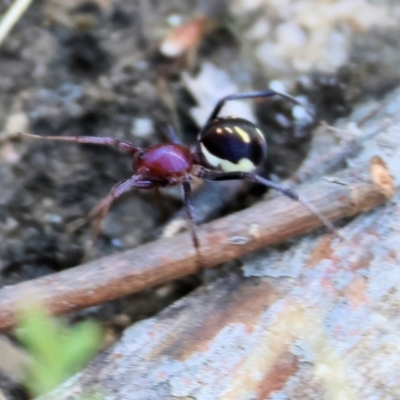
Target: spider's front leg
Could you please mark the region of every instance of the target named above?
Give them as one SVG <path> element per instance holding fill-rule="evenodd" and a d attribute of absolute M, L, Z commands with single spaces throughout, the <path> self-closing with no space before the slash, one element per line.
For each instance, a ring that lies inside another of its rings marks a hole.
<path fill-rule="evenodd" d="M 164 135 L 170 143 L 179 144 L 181 144 L 181 141 L 176 133 L 174 129 L 170 124 L 166 123 L 163 123 L 159 125 Z"/>
<path fill-rule="evenodd" d="M 36 139 L 47 140 L 68 141 L 70 142 L 100 145 L 111 147 L 127 152 L 131 154 L 134 154 L 140 151 L 143 152 L 143 148 L 140 147 L 128 142 L 123 141 L 110 137 L 81 136 L 43 136 L 25 133 L 21 133 L 21 135 L 29 137 Z"/>
<path fill-rule="evenodd" d="M 218 117 L 218 115 L 226 102 L 236 100 L 248 99 L 257 98 L 265 98 L 275 96 L 279 96 L 286 99 L 295 104 L 302 106 L 310 116 L 313 120 L 315 117 L 312 112 L 307 109 L 299 100 L 292 96 L 286 93 L 273 90 L 269 89 L 270 90 L 261 91 L 247 92 L 229 95 L 224 97 L 218 101 L 211 113 L 209 117 L 204 126 L 205 128 L 214 119 Z"/>

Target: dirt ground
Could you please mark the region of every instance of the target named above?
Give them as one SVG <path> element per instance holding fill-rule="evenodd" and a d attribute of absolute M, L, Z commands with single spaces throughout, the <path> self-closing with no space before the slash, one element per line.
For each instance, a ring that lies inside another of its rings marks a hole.
<path fill-rule="evenodd" d="M 126 179 L 132 175 L 130 156 L 107 148 L 67 143 L 34 140 L 17 136 L 16 132 L 28 132 L 40 135 L 74 135 L 113 136 L 145 147 L 165 140 L 159 127 L 164 121 L 172 124 L 184 142 L 190 144 L 194 143 L 201 122 L 192 111 L 195 106 L 203 106 L 207 101 L 201 100 L 190 82 L 194 81 L 214 99 L 224 95 L 222 87 L 226 79 L 233 91 L 264 90 L 272 81 L 282 84 L 291 94 L 298 95 L 315 111 L 317 118 L 332 122 L 349 113 L 355 104 L 368 98 L 380 98 L 400 82 L 400 28 L 391 22 L 356 25 L 346 13 L 339 15 L 330 28 L 341 32 L 347 53 L 338 65 L 311 60 L 299 67 L 290 56 L 282 56 L 280 65 L 267 54 L 262 58 L 260 54 L 272 48 L 269 42 L 279 43 L 279 26 L 286 17 L 266 1 L 268 29 L 264 34 L 269 39 L 264 43 L 258 10 L 247 9 L 243 2 L 205 1 L 124 1 L 120 0 L 74 1 L 42 0 L 34 3 L 1 45 L 0 52 L 0 286 L 9 285 L 72 267 L 81 263 L 90 248 L 94 232 L 90 223 L 74 233 L 67 229 L 68 223 L 87 214 L 116 182 Z M 133 192 L 116 202 L 103 224 L 99 239 L 90 257 L 96 258 L 139 245 L 159 234 L 161 228 L 182 206 L 179 189 L 164 191 L 161 197 L 146 191 Z M 262 174 L 280 178 L 290 175 L 306 155 L 312 129 L 318 121 L 304 121 L 293 116 L 293 106 L 280 99 L 254 102 L 257 121 L 267 136 L 269 156 Z M 74 320 L 90 316 L 100 319 L 115 332 L 133 322 L 153 314 L 194 288 L 199 283 L 194 277 L 133 296 L 72 316 Z M 170 35 L 186 22 L 195 27 L 198 32 L 180 54 L 171 56 L 167 46 Z M 263 192 L 255 188 L 248 193 L 225 204 L 217 213 L 225 213 L 253 203 Z M 12 398 L 27 398 L 21 388 L 5 376 L 3 390 Z M 324 55 L 328 60 L 336 60 L 338 46 L 333 45 L 332 54 Z M 9 7 L 8 1 L 0 3 L 0 16 Z M 371 5 L 365 2 L 365 9 L 369 14 Z"/>

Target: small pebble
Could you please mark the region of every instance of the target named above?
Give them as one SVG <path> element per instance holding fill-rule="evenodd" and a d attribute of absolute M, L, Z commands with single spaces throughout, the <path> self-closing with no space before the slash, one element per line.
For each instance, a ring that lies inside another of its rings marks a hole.
<path fill-rule="evenodd" d="M 134 118 L 132 122 L 131 134 L 136 137 L 143 138 L 147 137 L 148 136 L 154 131 L 153 122 L 151 119 L 147 118 Z"/>
<path fill-rule="evenodd" d="M 8 134 L 14 134 L 18 132 L 28 132 L 29 122 L 28 116 L 25 113 L 21 112 L 16 112 L 18 113 L 11 114 L 8 118 L 5 124 L 5 129 Z"/>

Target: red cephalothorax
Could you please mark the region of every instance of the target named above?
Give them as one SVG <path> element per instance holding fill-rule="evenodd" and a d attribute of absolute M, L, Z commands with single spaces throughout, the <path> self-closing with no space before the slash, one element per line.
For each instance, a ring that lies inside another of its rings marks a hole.
<path fill-rule="evenodd" d="M 191 183 L 191 175 L 211 181 L 243 179 L 269 187 L 278 191 L 292 199 L 299 201 L 318 217 L 328 228 L 334 231 L 334 227 L 329 220 L 325 217 L 311 204 L 304 199 L 300 199 L 296 193 L 258 175 L 253 171 L 266 158 L 266 143 L 263 135 L 256 125 L 243 119 L 230 117 L 217 117 L 226 101 L 278 95 L 296 104 L 301 105 L 298 100 L 287 94 L 270 90 L 266 91 L 244 93 L 227 96 L 221 99 L 214 108 L 204 126 L 200 131 L 196 145 L 191 149 L 181 144 L 172 127 L 168 125 L 167 134 L 170 143 L 153 146 L 146 149 L 136 145 L 109 137 L 71 136 L 59 136 L 42 137 L 35 135 L 27 135 L 38 138 L 104 145 L 124 151 L 133 155 L 133 167 L 136 172 L 130 179 L 116 184 L 111 190 L 109 194 L 82 222 L 86 222 L 93 218 L 98 218 L 95 234 L 97 236 L 101 223 L 113 201 L 123 194 L 133 189 L 150 189 L 182 183 L 183 195 L 193 242 L 197 251 L 199 247 L 199 243 L 196 233 L 191 196 L 192 192 Z"/>
<path fill-rule="evenodd" d="M 151 176 L 165 178 L 179 178 L 184 176 L 189 173 L 192 167 L 192 156 L 189 148 L 179 144 L 162 144 L 150 147 L 142 153 L 139 153 L 135 156 L 133 166 L 138 171 L 146 171 Z"/>

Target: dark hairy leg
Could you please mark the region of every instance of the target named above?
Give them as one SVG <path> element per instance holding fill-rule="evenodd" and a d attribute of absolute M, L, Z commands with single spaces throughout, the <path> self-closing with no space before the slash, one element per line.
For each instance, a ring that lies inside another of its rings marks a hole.
<path fill-rule="evenodd" d="M 204 126 L 205 128 L 213 119 L 217 118 L 220 111 L 227 101 L 231 101 L 235 100 L 257 98 L 279 96 L 285 98 L 295 104 L 302 106 L 310 115 L 314 119 L 315 117 L 312 112 L 311 112 L 298 100 L 294 97 L 286 93 L 275 91 L 270 89 L 265 91 L 257 91 L 234 94 L 226 96 L 219 100 L 210 115 Z"/>
<path fill-rule="evenodd" d="M 198 172 L 197 176 L 203 179 L 211 181 L 220 181 L 227 180 L 244 179 L 254 183 L 258 183 L 275 190 L 292 199 L 301 203 L 311 212 L 333 233 L 337 236 L 339 235 L 336 229 L 330 220 L 326 217 L 311 203 L 306 199 L 301 197 L 296 193 L 273 182 L 254 173 L 242 172 L 225 172 L 213 171 L 202 168 Z"/>
<path fill-rule="evenodd" d="M 113 137 L 104 137 L 82 136 L 43 136 L 24 133 L 21 133 L 22 135 L 33 138 L 38 139 L 48 140 L 67 141 L 71 142 L 91 144 L 98 145 L 102 145 L 115 148 L 129 153 L 134 154 L 139 151 L 143 151 L 142 148 L 131 143 L 112 138 Z"/>

